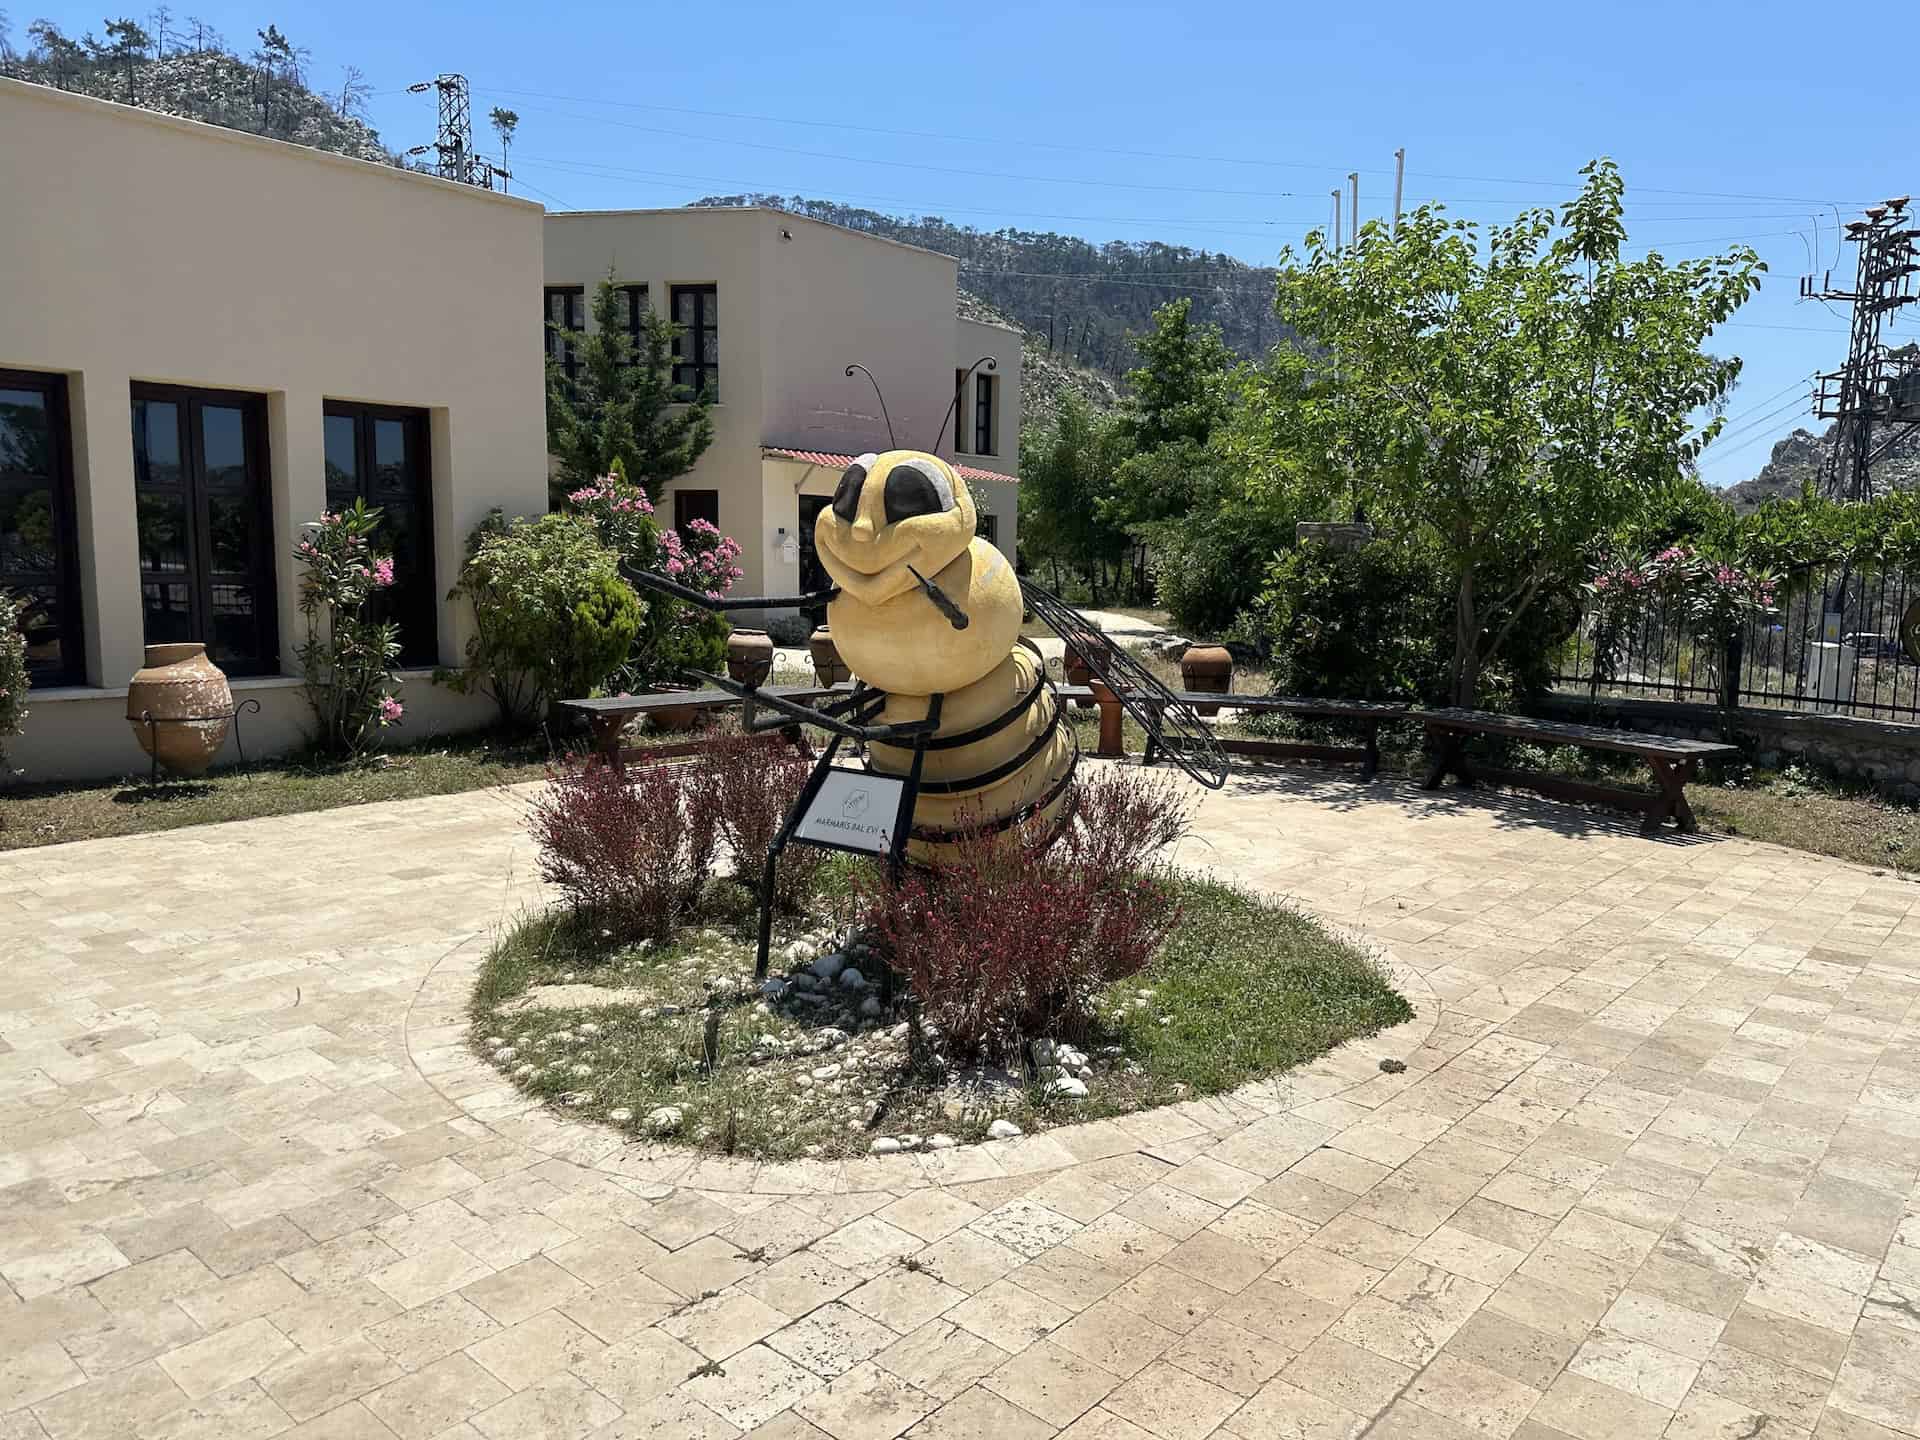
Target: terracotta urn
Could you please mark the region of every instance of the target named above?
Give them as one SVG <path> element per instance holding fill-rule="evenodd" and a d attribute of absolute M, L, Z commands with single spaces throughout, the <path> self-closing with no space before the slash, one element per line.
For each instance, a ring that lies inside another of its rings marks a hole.
<path fill-rule="evenodd" d="M 678 733 L 694 729 L 702 717 L 702 707 L 695 705 L 666 706 L 646 713 L 654 732 Z M 649 690 L 649 694 L 671 694 L 686 691 L 684 686 L 654 686 Z"/>
<path fill-rule="evenodd" d="M 204 643 L 149 644 L 145 649 L 145 666 L 129 681 L 126 713 L 131 728 L 143 751 L 174 775 L 191 778 L 205 773 L 222 747 L 232 723 L 233 699 L 226 675 L 206 657 Z"/>
<path fill-rule="evenodd" d="M 1085 658 L 1069 644 L 1063 651 L 1063 669 L 1068 685 L 1087 687 L 1094 682 L 1093 670 Z M 1091 699 L 1081 699 L 1074 702 L 1077 707 L 1083 709 L 1092 708 L 1096 702 Z"/>
<path fill-rule="evenodd" d="M 752 686 L 763 685 L 771 674 L 774 658 L 774 645 L 766 631 L 734 629 L 727 639 L 727 666 L 729 677 L 737 683 Z"/>
<path fill-rule="evenodd" d="M 852 672 L 841 658 L 832 638 L 830 626 L 822 625 L 813 631 L 808 643 L 818 683 L 825 688 L 852 680 Z"/>
<path fill-rule="evenodd" d="M 1228 648 L 1218 645 L 1192 645 L 1183 653 L 1180 664 L 1184 689 L 1190 692 L 1230 694 L 1234 660 Z M 1216 705 L 1201 705 L 1196 707 L 1198 713 L 1208 716 L 1217 715 L 1220 707 Z"/>

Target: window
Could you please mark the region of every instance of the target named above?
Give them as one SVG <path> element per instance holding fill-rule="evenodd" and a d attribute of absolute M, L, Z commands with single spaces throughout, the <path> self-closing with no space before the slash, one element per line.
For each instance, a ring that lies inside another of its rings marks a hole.
<path fill-rule="evenodd" d="M 28 602 L 22 621 L 26 636 L 29 674 L 39 685 L 77 684 L 84 682 L 74 536 L 71 435 L 67 414 L 65 377 L 56 375 L 0 371 L 0 589 Z"/>
<path fill-rule="evenodd" d="M 954 428 L 953 447 L 956 454 L 966 453 L 965 441 L 967 416 L 961 403 L 967 371 L 956 367 L 952 408 Z"/>
<path fill-rule="evenodd" d="M 707 489 L 685 490 L 676 489 L 673 494 L 674 506 L 674 529 L 684 531 L 692 520 L 702 520 L 718 528 L 719 511 L 717 490 Z"/>
<path fill-rule="evenodd" d="M 559 331 L 580 332 L 584 330 L 584 286 L 549 287 L 544 292 L 543 330 L 545 354 L 560 365 L 569 381 L 575 378 L 577 371 L 577 358 L 574 345 L 562 336 Z"/>
<path fill-rule="evenodd" d="M 349 508 L 357 498 L 383 513 L 375 544 L 392 552 L 396 583 L 374 598 L 372 613 L 377 620 L 392 620 L 400 626 L 401 664 L 415 667 L 435 664 L 438 654 L 431 514 L 431 478 L 428 417 L 425 411 L 327 401 L 324 410 L 325 460 L 328 509 Z"/>
<path fill-rule="evenodd" d="M 619 291 L 626 332 L 632 348 L 632 355 L 636 361 L 645 357 L 644 326 L 649 307 L 648 286 L 644 284 L 630 284 L 619 287 Z"/>
<path fill-rule="evenodd" d="M 994 377 L 982 374 L 975 377 L 976 393 L 974 408 L 974 454 L 988 456 L 996 454 L 994 435 Z"/>
<path fill-rule="evenodd" d="M 137 383 L 131 388 L 137 522 L 146 643 L 199 641 L 230 675 L 277 673 L 279 660 L 274 604 L 274 568 L 277 550 L 271 519 L 262 396 Z"/>
<path fill-rule="evenodd" d="M 982 511 L 977 513 L 976 535 L 997 546 L 998 516 L 992 513 Z"/>
<path fill-rule="evenodd" d="M 672 319 L 681 330 L 673 342 L 672 382 L 676 389 L 683 387 L 693 395 L 717 402 L 718 395 L 717 287 L 713 285 L 671 286 Z"/>

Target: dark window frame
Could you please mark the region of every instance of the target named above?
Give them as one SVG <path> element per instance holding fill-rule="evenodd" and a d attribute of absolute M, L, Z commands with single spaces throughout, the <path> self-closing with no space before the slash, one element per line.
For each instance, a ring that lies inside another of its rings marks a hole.
<path fill-rule="evenodd" d="M 676 392 L 684 388 L 696 399 L 704 396 L 717 401 L 720 377 L 718 357 L 708 359 L 706 335 L 711 330 L 717 345 L 718 329 L 717 313 L 711 321 L 707 302 L 710 296 L 717 312 L 717 284 L 670 285 L 668 314 L 678 331 L 674 340 L 671 379 Z M 694 300 L 694 316 L 691 325 L 679 321 L 680 298 L 684 293 Z"/>
<path fill-rule="evenodd" d="M 50 485 L 52 489 L 51 514 L 54 526 L 54 588 L 59 611 L 58 632 L 62 659 L 58 666 L 27 662 L 32 683 L 42 687 L 84 685 L 86 677 L 77 538 L 77 505 L 74 474 L 71 413 L 68 402 L 68 376 L 59 373 L 0 369 L 0 388 L 41 391 L 46 397 L 46 414 L 52 442 Z M 30 578 L 29 572 L 10 572 L 0 569 L 0 589 L 22 594 L 26 585 L 46 583 Z M 0 478 L 19 474 L 30 482 L 43 478 L 19 472 L 0 472 Z"/>
<path fill-rule="evenodd" d="M 989 511 L 978 511 L 976 518 L 976 536 L 984 539 L 998 548 L 998 515 Z"/>
<path fill-rule="evenodd" d="M 719 491 L 705 488 L 680 489 L 673 490 L 674 512 L 674 530 L 683 532 L 693 519 L 704 519 L 718 528 L 719 522 Z M 692 513 L 697 505 L 699 513 Z"/>
<path fill-rule="evenodd" d="M 139 572 L 142 589 L 149 584 L 184 585 L 188 590 L 191 636 L 207 646 L 209 656 L 234 678 L 280 674 L 280 642 L 277 611 L 277 565 L 279 541 L 274 528 L 266 396 L 261 393 L 135 381 L 130 388 L 129 417 L 138 401 L 178 405 L 182 493 L 187 514 L 186 566 L 183 572 Z M 230 658 L 221 654 L 214 632 L 211 514 L 200 411 L 208 405 L 242 410 L 246 435 L 245 460 L 255 531 L 266 543 L 254 545 L 245 579 L 254 591 L 255 656 Z M 135 492 L 142 490 L 136 462 Z"/>
<path fill-rule="evenodd" d="M 983 374 L 975 375 L 976 389 L 974 408 L 974 448 L 971 453 L 984 456 L 997 456 L 994 432 L 994 377 Z"/>
<path fill-rule="evenodd" d="M 633 363 L 639 363 L 644 359 L 645 351 L 643 331 L 644 319 L 650 309 L 650 295 L 648 283 L 624 283 L 617 287 L 625 305 L 625 330 L 632 349 Z"/>
<path fill-rule="evenodd" d="M 585 287 L 581 285 L 544 286 L 542 319 L 543 355 L 552 360 L 557 360 L 569 383 L 577 379 L 578 357 L 575 345 L 561 336 L 561 330 L 585 333 Z M 552 319 L 552 301 L 556 296 L 565 297 L 564 320 L 558 323 Z"/>
<path fill-rule="evenodd" d="M 965 406 L 961 403 L 964 392 L 964 385 L 967 373 L 964 369 L 956 367 L 955 372 L 953 414 L 954 433 L 953 438 L 953 447 L 956 454 L 966 453 L 965 438 L 967 416 Z"/>
<path fill-rule="evenodd" d="M 410 432 L 409 451 L 413 466 L 415 529 L 420 554 L 413 557 L 394 556 L 397 565 L 425 571 L 425 582 L 406 586 L 413 605 L 388 616 L 401 624 L 400 664 L 405 668 L 425 668 L 439 664 L 438 621 L 435 580 L 430 412 L 425 409 L 326 399 L 323 404 L 323 418 L 346 418 L 355 424 L 356 492 L 372 509 L 376 504 L 372 489 L 375 460 L 374 420 L 394 420 L 407 426 Z M 334 508 L 334 496 L 328 495 L 328 509 Z"/>

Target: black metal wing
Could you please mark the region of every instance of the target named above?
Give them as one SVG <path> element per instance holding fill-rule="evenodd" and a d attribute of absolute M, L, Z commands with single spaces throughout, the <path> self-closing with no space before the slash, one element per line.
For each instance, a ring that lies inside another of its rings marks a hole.
<path fill-rule="evenodd" d="M 1086 616 L 1041 587 L 1022 578 L 1021 585 L 1027 606 L 1085 660 L 1095 676 L 1112 690 L 1121 705 L 1153 740 L 1156 749 L 1170 758 L 1197 782 L 1215 791 L 1224 787 L 1228 771 L 1227 760 L 1213 733 L 1192 705 L 1178 698 L 1133 655 L 1117 645 Z"/>

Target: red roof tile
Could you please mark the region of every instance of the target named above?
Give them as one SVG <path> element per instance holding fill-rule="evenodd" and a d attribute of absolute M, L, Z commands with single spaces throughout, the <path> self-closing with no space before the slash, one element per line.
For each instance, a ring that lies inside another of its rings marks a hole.
<path fill-rule="evenodd" d="M 791 448 L 764 446 L 763 455 L 795 460 L 825 467 L 843 469 L 854 461 L 855 455 L 812 451 Z M 959 475 L 969 480 L 1019 483 L 1019 476 L 979 468 L 950 461 Z"/>

